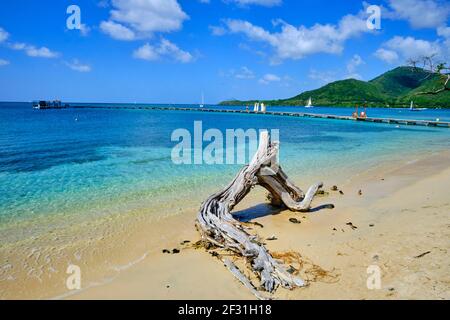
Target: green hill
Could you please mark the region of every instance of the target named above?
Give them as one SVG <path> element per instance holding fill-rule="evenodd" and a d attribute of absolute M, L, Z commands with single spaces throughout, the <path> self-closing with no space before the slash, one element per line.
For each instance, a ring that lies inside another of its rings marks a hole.
<path fill-rule="evenodd" d="M 380 90 L 380 92 L 392 98 L 399 97 L 406 94 L 411 91 L 423 85 L 428 81 L 430 74 L 424 70 L 416 68 L 408 67 L 399 67 L 387 72 L 380 76 L 368 82 L 374 85 Z"/>
<path fill-rule="evenodd" d="M 356 103 L 361 103 L 365 101 L 368 103 L 380 105 L 385 103 L 385 102 L 388 97 L 382 93 L 380 91 L 377 87 L 370 83 L 353 79 L 347 79 L 349 80 L 336 81 L 316 90 L 308 91 L 285 101 L 294 101 L 303 106 L 310 96 L 313 100 L 315 105 L 331 105 L 335 106 L 340 105 L 348 105 L 352 106 Z"/>
<path fill-rule="evenodd" d="M 436 76 L 432 80 L 428 81 L 419 87 L 413 90 L 402 96 L 398 99 L 398 103 L 403 105 L 408 105 L 411 100 L 415 102 L 416 106 L 431 107 L 435 107 L 450 108 L 450 91 L 445 91 L 435 95 L 429 95 L 417 94 L 423 92 L 428 92 L 435 91 L 442 88 L 442 82 Z"/>
<path fill-rule="evenodd" d="M 439 107 L 450 108 L 450 92 L 448 91 L 434 95 L 420 95 L 418 93 L 438 88 L 440 84 L 439 77 L 424 70 L 419 68 L 405 67 L 400 67 L 391 70 L 368 82 L 352 79 L 343 80 L 330 83 L 318 89 L 304 92 L 294 97 L 288 99 L 272 100 L 264 101 L 268 106 L 281 105 L 304 106 L 310 97 L 313 99 L 314 105 L 327 106 L 350 106 L 361 105 L 365 103 L 369 106 L 386 107 L 390 107 L 409 106 L 411 100 L 415 102 L 416 106 L 427 107 Z M 247 101 L 230 100 L 222 102 L 221 105 L 252 105 L 257 100 Z"/>

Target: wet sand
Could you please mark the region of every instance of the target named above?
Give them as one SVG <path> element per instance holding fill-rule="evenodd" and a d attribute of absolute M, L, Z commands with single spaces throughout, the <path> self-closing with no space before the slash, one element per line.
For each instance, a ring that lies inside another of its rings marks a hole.
<path fill-rule="evenodd" d="M 310 280 L 307 287 L 290 291 L 279 288 L 273 297 L 281 299 L 450 299 L 450 258 L 447 252 L 450 248 L 450 152 L 443 152 L 408 163 L 403 161 L 381 165 L 367 172 L 360 173 L 347 180 L 325 181 L 325 190 L 330 194 L 315 198 L 314 206 L 319 207 L 324 204 L 333 203 L 336 209 L 322 209 L 307 213 L 280 212 L 276 214 L 267 205 L 263 205 L 264 190 L 257 188 L 237 208 L 245 213 L 256 212 L 261 216 L 251 221 L 260 223 L 263 227 L 254 226 L 255 232 L 265 239 L 274 235 L 278 240 L 266 242 L 270 252 L 298 252 L 305 261 L 309 261 L 300 273 Z M 63 291 L 57 295 L 39 297 L 77 299 L 256 299 L 224 266 L 221 261 L 213 257 L 203 249 L 194 249 L 189 244 L 180 244 L 187 239 L 192 243 L 200 239 L 194 227 L 196 208 L 186 212 L 148 225 L 143 223 L 127 243 L 140 243 L 151 248 L 146 255 L 132 264 L 99 281 L 84 280 L 83 290 L 73 292 Z M 381 288 L 369 290 L 367 284 L 369 266 L 378 266 L 381 271 Z M 312 264 L 329 271 L 327 277 L 314 279 L 308 271 Z M 329 189 L 336 183 L 344 195 Z M 179 249 L 180 253 L 162 253 L 164 249 L 172 250 Z M 289 222 L 290 217 L 300 220 L 300 225 Z M 300 180 L 292 179 L 302 187 L 307 188 Z M 131 251 L 136 249 L 128 246 Z"/>

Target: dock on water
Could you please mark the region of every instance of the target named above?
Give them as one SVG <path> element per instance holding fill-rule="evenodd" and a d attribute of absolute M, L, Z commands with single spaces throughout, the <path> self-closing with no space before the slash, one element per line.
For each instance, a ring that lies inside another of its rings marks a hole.
<path fill-rule="evenodd" d="M 390 118 L 377 118 L 373 117 L 359 118 L 355 118 L 351 116 L 343 116 L 327 114 L 320 114 L 297 112 L 273 111 L 259 112 L 243 110 L 222 109 L 200 108 L 179 107 L 159 106 L 83 106 L 78 106 L 74 105 L 67 108 L 82 109 L 119 109 L 142 110 L 180 111 L 195 112 L 235 113 L 281 116 L 315 118 L 341 120 L 348 120 L 366 122 L 390 124 L 424 126 L 450 128 L 450 122 L 446 121 L 430 120 L 400 119 Z"/>

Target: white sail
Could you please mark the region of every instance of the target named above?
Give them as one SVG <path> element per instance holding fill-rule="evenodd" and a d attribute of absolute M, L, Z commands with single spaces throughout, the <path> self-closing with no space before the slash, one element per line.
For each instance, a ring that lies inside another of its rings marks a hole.
<path fill-rule="evenodd" d="M 310 97 L 306 106 L 304 107 L 308 108 L 312 108 L 313 107 L 312 102 L 312 98 Z"/>
<path fill-rule="evenodd" d="M 261 112 L 265 113 L 266 111 L 266 105 L 263 103 L 261 103 Z"/>
<path fill-rule="evenodd" d="M 203 108 L 204 106 L 204 94 L 202 91 L 202 102 L 201 100 L 200 108 Z"/>
<path fill-rule="evenodd" d="M 411 100 L 410 109 L 408 110 L 416 112 L 417 111 L 424 111 L 429 109 L 427 108 L 417 108 L 414 106 L 414 102 L 412 101 Z"/>

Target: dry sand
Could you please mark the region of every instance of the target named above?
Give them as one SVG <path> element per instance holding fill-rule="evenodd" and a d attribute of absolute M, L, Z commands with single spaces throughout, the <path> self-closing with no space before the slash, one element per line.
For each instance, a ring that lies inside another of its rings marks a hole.
<path fill-rule="evenodd" d="M 324 209 L 309 213 L 281 212 L 275 215 L 269 214 L 254 220 L 265 227 L 253 227 L 263 239 L 275 235 L 278 240 L 267 242 L 267 247 L 274 252 L 294 251 L 300 253 L 303 259 L 331 272 L 328 277 L 310 281 L 308 286 L 290 291 L 279 288 L 274 298 L 294 299 L 450 299 L 450 258 L 447 252 L 450 247 L 450 153 L 444 152 L 410 163 L 391 163 L 357 175 L 339 187 L 343 195 L 329 190 L 333 183 L 326 181 L 326 188 L 330 195 L 316 198 L 314 206 L 331 203 L 336 206 L 334 210 Z M 158 241 L 153 244 L 153 250 L 139 262 L 119 272 L 102 284 L 90 285 L 80 291 L 59 295 L 58 298 L 79 299 L 256 299 L 253 295 L 237 281 L 221 262 L 202 249 L 194 249 L 179 243 L 185 240 L 196 241 L 200 238 L 192 225 L 197 213 L 193 210 L 187 214 L 171 217 L 136 235 L 140 237 L 157 233 L 167 235 L 164 242 Z M 265 193 L 261 190 L 255 190 L 237 209 L 269 213 L 270 209 L 261 203 Z M 377 265 L 381 271 L 381 289 L 368 290 L 367 283 L 367 267 Z M 181 249 L 179 254 L 163 254 L 162 249 Z M 311 264 L 305 264 L 306 276 L 311 279 Z M 288 220 L 295 217 L 300 220 L 302 224 L 293 224 Z"/>

